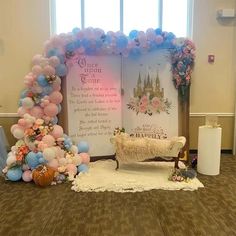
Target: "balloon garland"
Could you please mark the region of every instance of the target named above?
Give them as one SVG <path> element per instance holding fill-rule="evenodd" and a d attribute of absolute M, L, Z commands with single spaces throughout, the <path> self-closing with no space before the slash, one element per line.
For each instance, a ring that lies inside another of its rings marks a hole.
<path fill-rule="evenodd" d="M 35 55 L 32 59 L 32 70 L 24 77 L 25 90 L 21 91 L 18 112 L 20 118 L 17 123 L 11 127 L 11 133 L 18 140 L 9 153 L 3 172 L 8 180 L 15 181 L 22 179 L 26 182 L 32 181 L 32 172 L 36 170 L 39 165 L 42 170 L 52 168 L 55 172 L 54 181 L 57 183 L 63 182 L 67 176 L 71 179 L 78 173 L 88 171 L 88 164 L 90 160 L 88 143 L 82 140 L 75 146 L 70 138 L 64 132 L 62 127 L 57 124 L 58 120 L 57 116 L 61 110 L 61 103 L 63 99 L 61 92 L 61 81 L 67 73 L 67 63 L 75 54 L 98 55 L 121 55 L 125 57 L 136 58 L 143 54 L 159 49 L 166 49 L 170 50 L 172 57 L 172 63 L 173 81 L 175 86 L 182 96 L 190 84 L 190 79 L 193 67 L 195 55 L 195 46 L 190 40 L 184 39 L 177 39 L 173 33 L 163 32 L 159 29 L 148 29 L 146 33 L 142 31 L 132 30 L 128 37 L 121 32 L 114 32 L 110 31 L 105 34 L 103 30 L 96 28 L 87 28 L 82 30 L 75 28 L 69 33 L 52 36 L 44 45 L 44 51 L 43 55 Z"/>

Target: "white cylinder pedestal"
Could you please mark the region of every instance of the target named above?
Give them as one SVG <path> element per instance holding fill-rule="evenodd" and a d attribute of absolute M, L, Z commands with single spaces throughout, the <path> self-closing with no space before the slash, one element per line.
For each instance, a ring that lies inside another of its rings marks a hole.
<path fill-rule="evenodd" d="M 207 126 L 200 126 L 199 128 L 198 145 L 198 154 L 197 167 L 197 171 L 202 174 L 209 175 L 218 175 L 220 172 L 220 167 L 221 145 L 221 140 L 222 128 L 219 127 L 215 128 Z"/>

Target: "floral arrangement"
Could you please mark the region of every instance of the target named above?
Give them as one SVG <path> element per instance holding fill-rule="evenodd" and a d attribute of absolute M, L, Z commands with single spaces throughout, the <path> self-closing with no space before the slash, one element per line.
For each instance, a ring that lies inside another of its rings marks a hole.
<path fill-rule="evenodd" d="M 180 169 L 174 168 L 176 169 L 173 169 L 169 177 L 170 182 L 171 181 L 178 182 L 186 181 L 184 182 L 189 182 L 189 181 L 197 176 L 197 174 L 195 170 L 186 168 L 184 169 Z"/>
<path fill-rule="evenodd" d="M 171 106 L 171 103 L 166 99 L 157 97 L 149 98 L 145 95 L 140 98 L 139 97 L 135 98 L 131 98 L 129 103 L 127 105 L 128 109 L 130 109 L 136 112 L 136 114 L 141 113 L 147 114 L 151 116 L 152 114 L 157 113 L 165 112 L 168 114 L 169 114 L 169 110 Z"/>
<path fill-rule="evenodd" d="M 195 55 L 195 46 L 192 41 L 191 41 L 187 39 L 178 39 L 180 40 L 176 40 L 176 45 L 172 52 L 172 65 L 173 81 L 176 88 L 178 89 L 179 93 L 183 99 L 186 99 L 188 86 L 189 87 L 190 86 L 191 76 L 193 70 Z"/>

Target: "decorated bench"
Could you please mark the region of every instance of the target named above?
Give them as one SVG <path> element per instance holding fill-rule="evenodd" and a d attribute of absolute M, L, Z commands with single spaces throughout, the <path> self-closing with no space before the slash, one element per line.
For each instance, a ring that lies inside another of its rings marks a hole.
<path fill-rule="evenodd" d="M 179 168 L 178 164 L 181 152 L 186 142 L 186 138 L 182 136 L 176 137 L 169 139 L 156 139 L 144 137 L 143 138 L 133 137 L 126 133 L 121 132 L 114 135 L 111 139 L 111 141 L 114 145 L 116 152 L 115 156 L 117 165 L 116 170 L 119 168 L 119 162 L 123 163 L 136 162 L 147 160 L 156 157 L 160 157 L 167 160 L 175 160 L 175 168 Z"/>

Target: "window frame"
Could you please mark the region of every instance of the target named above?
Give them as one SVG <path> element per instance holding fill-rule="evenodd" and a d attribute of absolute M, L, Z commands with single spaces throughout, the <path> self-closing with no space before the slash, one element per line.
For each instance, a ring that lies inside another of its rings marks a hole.
<path fill-rule="evenodd" d="M 187 0 L 187 31 L 186 29 L 187 34 L 186 37 L 192 39 L 193 29 L 193 16 L 194 0 Z M 56 28 L 57 30 L 56 13 L 56 1 L 58 0 L 51 0 L 49 1 L 50 19 L 50 33 L 51 35 L 58 34 Z M 157 27 L 162 28 L 163 16 L 162 11 L 163 13 L 163 1 L 165 0 L 157 0 L 159 3 L 159 12 L 157 20 L 161 24 Z M 120 31 L 124 32 L 123 31 L 124 27 L 124 16 L 123 12 L 124 0 L 120 0 Z M 85 27 L 85 16 L 84 12 L 85 2 L 87 0 L 80 0 L 81 4 L 81 27 L 79 28 L 84 29 Z"/>

